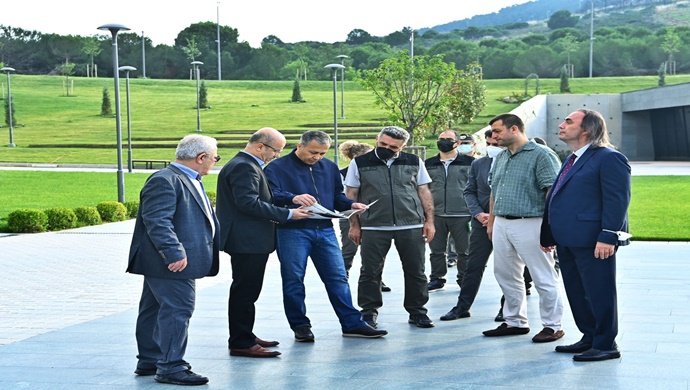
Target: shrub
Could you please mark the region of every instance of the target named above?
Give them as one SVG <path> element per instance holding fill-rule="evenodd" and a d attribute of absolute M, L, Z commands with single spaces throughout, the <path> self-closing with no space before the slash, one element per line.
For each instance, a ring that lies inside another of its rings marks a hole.
<path fill-rule="evenodd" d="M 137 201 L 128 201 L 124 203 L 124 204 L 127 210 L 127 214 L 129 218 L 136 218 L 138 212 L 139 206 L 139 202 Z"/>
<path fill-rule="evenodd" d="M 73 210 L 68 208 L 51 208 L 44 211 L 48 219 L 47 228 L 50 231 L 54 231 L 74 228 L 77 227 L 77 217 Z"/>
<path fill-rule="evenodd" d="M 98 211 L 103 222 L 110 222 L 123 221 L 127 219 L 127 209 L 124 204 L 116 201 L 106 201 L 99 203 L 96 207 Z"/>
<path fill-rule="evenodd" d="M 25 233 L 44 232 L 48 223 L 48 218 L 44 211 L 33 209 L 19 209 L 12 212 L 8 215 L 8 228 L 10 232 L 21 233 Z"/>
<path fill-rule="evenodd" d="M 100 115 L 103 116 L 112 116 L 112 110 L 110 98 L 108 90 L 105 86 L 103 89 L 102 96 L 102 100 L 101 111 Z"/>
<path fill-rule="evenodd" d="M 214 191 L 206 191 L 206 193 L 213 208 L 214 207 L 216 206 L 216 192 Z"/>
<path fill-rule="evenodd" d="M 102 219 L 96 207 L 79 207 L 74 209 L 75 214 L 77 218 L 77 226 L 85 226 L 98 225 L 102 223 Z"/>

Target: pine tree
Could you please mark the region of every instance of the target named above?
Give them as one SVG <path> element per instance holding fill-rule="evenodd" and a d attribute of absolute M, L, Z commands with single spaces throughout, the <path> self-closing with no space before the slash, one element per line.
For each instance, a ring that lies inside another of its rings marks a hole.
<path fill-rule="evenodd" d="M 304 101 L 301 94 L 301 90 L 299 82 L 300 81 L 296 78 L 293 84 L 293 90 L 292 95 L 291 102 L 304 102 Z"/>
<path fill-rule="evenodd" d="M 569 93 L 571 92 L 569 84 L 569 77 L 567 65 L 563 65 L 560 72 L 560 92 L 563 93 Z"/>
<path fill-rule="evenodd" d="M 207 94 L 207 89 L 203 80 L 200 85 L 199 92 L 199 104 L 200 108 L 201 108 L 207 109 L 211 107 L 208 105 Z"/>
<path fill-rule="evenodd" d="M 109 93 L 107 88 L 105 86 L 103 89 L 102 95 L 101 116 L 112 116 L 112 110 Z"/>

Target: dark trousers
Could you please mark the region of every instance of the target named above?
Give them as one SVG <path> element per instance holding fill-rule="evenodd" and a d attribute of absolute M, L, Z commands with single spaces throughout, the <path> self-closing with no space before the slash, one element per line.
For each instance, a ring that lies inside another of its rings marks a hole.
<path fill-rule="evenodd" d="M 457 306 L 461 312 L 469 311 L 477 295 L 489 257 L 493 249 L 493 245 L 487 234 L 486 228 L 480 222 L 473 218 L 471 224 L 471 228 L 468 260 L 465 275 L 462 283 Z"/>
<path fill-rule="evenodd" d="M 428 300 L 427 280 L 424 269 L 425 265 L 425 245 L 421 228 L 390 231 L 362 230 L 361 253 L 362 262 L 358 287 L 358 303 L 364 313 L 377 313 L 379 308 L 383 305 L 381 289 L 381 280 L 385 259 L 393 240 L 403 267 L 405 293 L 404 294 L 404 307 L 411 314 L 426 314 L 427 310 L 424 306 Z"/>
<path fill-rule="evenodd" d="M 195 306 L 195 279 L 165 279 L 145 276 L 136 326 L 136 337 L 138 349 L 138 367 L 143 368 L 151 367 L 155 364 L 158 374 L 169 374 L 189 369 L 189 365 L 184 359 L 188 337 L 188 325 Z"/>
<path fill-rule="evenodd" d="M 266 266 L 269 254 L 231 254 L 232 276 L 233 280 L 231 284 L 228 303 L 229 337 L 229 347 L 242 349 L 251 347 L 256 344 L 256 337 L 253 331 L 255 319 L 255 303 L 258 299 L 262 288 Z"/>
<path fill-rule="evenodd" d="M 616 276 L 616 261 L 615 254 L 606 260 L 594 259 L 594 248 L 578 248 L 557 246 L 557 250 L 565 289 L 573 316 L 578 329 L 584 334 L 582 341 L 591 342 L 593 348 L 604 350 L 610 350 L 615 349 L 615 341 L 618 331 Z"/>
<path fill-rule="evenodd" d="M 342 256 L 344 261 L 345 269 L 348 273 L 353 264 L 353 260 L 358 250 L 358 245 L 348 238 L 350 224 L 348 219 L 340 219 L 339 224 L 341 235 L 341 248 Z"/>
<path fill-rule="evenodd" d="M 469 224 L 471 217 L 449 217 L 435 216 L 434 222 L 436 231 L 433 239 L 429 244 L 430 252 L 430 267 L 431 265 L 430 279 L 433 280 L 439 279 L 445 282 L 445 278 L 447 271 L 447 263 L 448 247 L 449 237 L 453 239 L 457 256 L 457 283 L 461 286 L 467 267 L 470 231 Z"/>

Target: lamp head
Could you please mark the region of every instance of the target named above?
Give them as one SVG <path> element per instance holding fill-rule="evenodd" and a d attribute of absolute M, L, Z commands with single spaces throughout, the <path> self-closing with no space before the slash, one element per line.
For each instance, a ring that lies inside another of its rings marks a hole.
<path fill-rule="evenodd" d="M 11 67 L 4 67 L 0 69 L 0 71 L 9 73 L 11 72 L 15 72 L 15 69 Z"/>
<path fill-rule="evenodd" d="M 116 24 L 112 23 L 110 24 L 106 24 L 98 27 L 98 30 L 105 30 L 110 31 L 113 37 L 117 35 L 119 31 L 128 31 L 131 29 L 121 24 Z"/>
<path fill-rule="evenodd" d="M 131 71 L 135 71 L 138 69 L 132 66 L 121 66 L 117 69 L 120 71 L 125 71 L 129 72 Z"/>
<path fill-rule="evenodd" d="M 325 68 L 327 68 L 335 70 L 344 69 L 345 67 L 343 65 L 339 64 L 332 63 L 334 64 L 329 64 L 324 67 Z"/>
<path fill-rule="evenodd" d="M 200 61 L 193 61 L 192 60 L 191 65 L 198 66 L 203 65 L 204 63 Z"/>

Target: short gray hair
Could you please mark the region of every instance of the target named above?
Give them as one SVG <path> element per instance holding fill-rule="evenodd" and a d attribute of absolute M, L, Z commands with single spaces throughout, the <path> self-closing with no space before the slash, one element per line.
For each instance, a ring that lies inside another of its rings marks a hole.
<path fill-rule="evenodd" d="M 320 145 L 326 145 L 330 146 L 332 142 L 331 137 L 326 133 L 322 131 L 308 131 L 303 133 L 300 139 L 299 144 L 303 146 L 307 145 L 312 141 L 316 141 Z"/>
<path fill-rule="evenodd" d="M 408 131 L 400 127 L 396 126 L 386 126 L 380 131 L 379 136 L 384 135 L 389 136 L 394 139 L 403 140 L 406 144 L 409 139 L 410 135 Z"/>
<path fill-rule="evenodd" d="M 217 149 L 217 140 L 211 137 L 197 134 L 191 134 L 184 137 L 178 144 L 176 151 L 176 159 L 181 160 L 188 160 L 195 159 L 199 154 L 206 153 L 211 153 Z"/>

